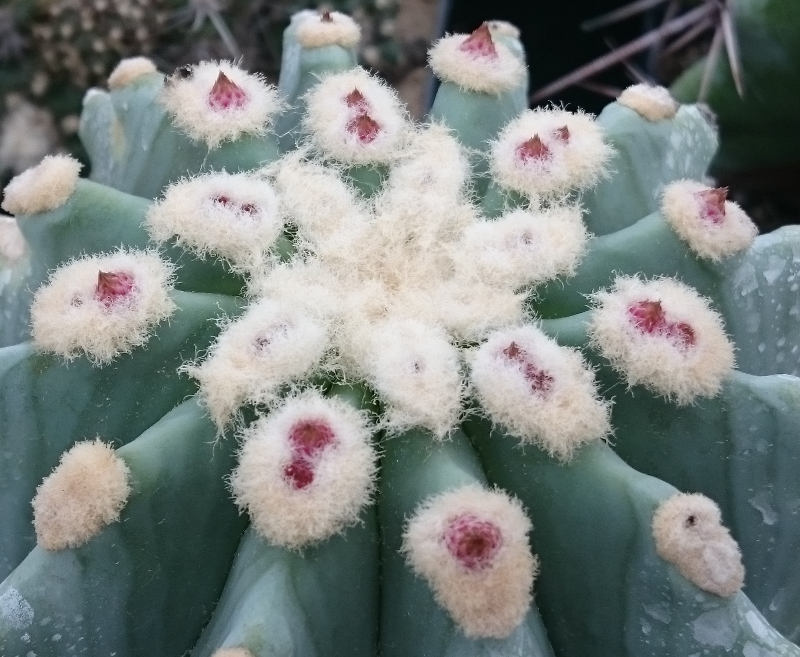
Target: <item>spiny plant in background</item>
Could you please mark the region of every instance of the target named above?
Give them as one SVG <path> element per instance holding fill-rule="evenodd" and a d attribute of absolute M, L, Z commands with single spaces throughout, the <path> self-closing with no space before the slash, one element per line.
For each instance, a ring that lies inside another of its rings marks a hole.
<path fill-rule="evenodd" d="M 48 157 L 6 187 L 2 228 L 4 345 L 0 353 L 0 569 L 0 651 L 4 655 L 180 655 L 238 657 L 285 655 L 799 655 L 800 601 L 793 559 L 800 536 L 797 469 L 800 234 L 794 226 L 759 237 L 746 215 L 703 177 L 717 144 L 714 130 L 697 106 L 679 106 L 664 89 L 632 86 L 595 118 L 555 108 L 526 110 L 527 70 L 515 29 L 498 21 L 435 43 L 429 62 L 442 83 L 427 123 L 413 125 L 392 90 L 355 63 L 357 26 L 342 13 L 305 11 L 288 26 L 278 89 L 226 62 L 205 62 L 164 75 L 146 58 L 127 59 L 85 99 L 80 134 L 93 162 L 89 179 L 79 178 L 80 164 L 66 156 Z"/>

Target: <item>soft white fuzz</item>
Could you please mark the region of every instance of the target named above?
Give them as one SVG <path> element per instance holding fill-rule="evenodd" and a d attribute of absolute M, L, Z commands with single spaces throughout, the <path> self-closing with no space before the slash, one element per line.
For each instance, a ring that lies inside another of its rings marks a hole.
<path fill-rule="evenodd" d="M 459 204 L 463 197 L 466 184 L 471 172 L 470 165 L 463 148 L 456 138 L 444 124 L 431 124 L 413 134 L 409 145 L 402 154 L 398 162 L 393 166 L 381 201 L 382 205 L 412 204 L 418 206 L 423 212 L 437 204 Z"/>
<path fill-rule="evenodd" d="M 112 71 L 107 80 L 108 86 L 112 90 L 121 88 L 133 82 L 140 77 L 153 73 L 157 73 L 157 69 L 153 61 L 146 57 L 139 56 L 122 59 Z"/>
<path fill-rule="evenodd" d="M 282 385 L 307 376 L 319 365 L 329 345 L 329 330 L 325 321 L 290 304 L 265 299 L 253 305 L 240 317 L 232 322 L 220 333 L 207 358 L 200 364 L 186 365 L 185 370 L 199 382 L 201 396 L 212 418 L 220 428 L 226 426 L 242 404 L 269 404 L 276 400 Z"/>
<path fill-rule="evenodd" d="M 126 464 L 115 452 L 112 446 L 98 439 L 78 443 L 62 455 L 58 466 L 41 483 L 32 502 L 34 517 L 33 521 L 38 545 L 47 550 L 59 550 L 79 547 L 95 536 L 107 525 L 117 520 L 131 492 L 129 481 L 130 472 Z"/>
<path fill-rule="evenodd" d="M 351 165 L 378 164 L 395 160 L 402 149 L 410 129 L 405 112 L 394 90 L 379 79 L 359 67 L 344 72 L 328 75 L 310 90 L 306 97 L 307 114 L 304 119 L 304 129 L 313 144 L 324 156 Z M 355 125 L 360 120 L 376 122 L 375 132 L 366 140 L 359 138 Z M 348 98 L 356 90 L 363 98 L 363 102 L 348 104 Z"/>
<path fill-rule="evenodd" d="M 402 550 L 414 572 L 428 582 L 438 603 L 446 610 L 468 638 L 506 638 L 522 622 L 532 601 L 531 589 L 538 569 L 538 561 L 531 553 L 527 537 L 531 524 L 518 500 L 499 490 L 489 491 L 473 485 L 446 492 L 425 501 L 418 507 L 405 530 Z M 493 526 L 496 543 L 488 558 L 477 567 L 467 567 L 448 547 L 448 530 L 461 518 L 472 524 Z"/>
<path fill-rule="evenodd" d="M 234 141 L 245 135 L 260 135 L 267 131 L 275 113 L 281 108 L 276 88 L 266 84 L 259 75 L 250 74 L 229 62 L 205 61 L 192 66 L 190 74 L 186 77 L 175 74 L 167 78 L 160 99 L 162 103 L 172 116 L 174 124 L 193 140 L 205 142 L 209 148 L 214 148 L 226 141 Z M 214 109 L 209 103 L 209 96 L 221 72 L 245 93 L 246 101 L 239 107 L 234 106 L 224 109 Z"/>
<path fill-rule="evenodd" d="M 103 365 L 147 342 L 155 325 L 166 319 L 177 309 L 169 294 L 172 287 L 173 267 L 153 252 L 121 251 L 111 254 L 100 254 L 76 260 L 55 270 L 47 283 L 36 292 L 31 309 L 32 337 L 37 349 L 56 353 L 69 361 L 83 354 L 96 365 Z M 133 287 L 128 295 L 109 304 L 95 298 L 99 272 L 122 273 L 132 277 Z"/>
<path fill-rule="evenodd" d="M 452 34 L 439 39 L 430 49 L 428 55 L 428 62 L 435 75 L 442 81 L 453 83 L 467 90 L 496 95 L 509 91 L 523 82 L 526 72 L 526 66 L 501 42 L 494 42 L 496 56 L 476 55 L 460 48 L 469 35 L 463 34 Z"/>
<path fill-rule="evenodd" d="M 231 485 L 237 505 L 248 512 L 255 529 L 271 543 L 292 549 L 296 549 L 326 539 L 358 521 L 361 509 L 370 502 L 376 470 L 376 457 L 370 443 L 371 432 L 364 415 L 342 400 L 325 398 L 316 391 L 309 392 L 287 399 L 280 409 L 256 422 L 244 431 L 238 465 L 232 474 Z M 290 468 L 297 466 L 298 453 L 290 437 L 303 422 L 324 426 L 331 431 L 330 443 L 313 454 L 306 465 L 313 473 L 313 479 L 301 488 L 296 487 L 289 476 Z"/>
<path fill-rule="evenodd" d="M 709 218 L 704 209 L 703 194 L 711 192 L 712 188 L 695 181 L 681 180 L 669 184 L 662 195 L 661 212 L 676 232 L 698 256 L 715 261 L 734 255 L 750 246 L 758 233 L 758 229 L 741 207 L 736 202 L 724 201 L 724 214 Z"/>
<path fill-rule="evenodd" d="M 721 515 L 718 506 L 709 498 L 700 494 L 676 494 L 660 504 L 653 517 L 652 530 L 657 552 L 662 558 L 676 566 L 682 575 L 702 589 L 723 597 L 730 597 L 740 591 L 744 583 L 744 569 L 739 548 L 726 527 L 721 524 Z"/>
<path fill-rule="evenodd" d="M 486 220 L 475 223 L 466 230 L 463 242 L 457 246 L 461 267 L 476 269 L 482 280 L 499 286 L 506 285 L 516 288 L 539 284 L 554 278 L 573 274 L 585 249 L 588 236 L 582 218 L 581 208 L 575 206 L 557 206 L 551 209 L 537 212 L 520 209 L 515 210 L 495 220 Z"/>
<path fill-rule="evenodd" d="M 294 307 L 299 311 L 323 318 L 333 318 L 340 313 L 345 303 L 343 296 L 347 291 L 339 289 L 338 282 L 332 272 L 320 260 L 310 259 L 306 261 L 296 259 L 290 263 L 281 264 L 271 268 L 268 274 L 258 277 L 251 282 L 249 293 L 254 298 L 268 298 L 279 304 Z"/>
<path fill-rule="evenodd" d="M 7 264 L 12 264 L 22 258 L 27 251 L 27 243 L 14 218 L 6 215 L 0 215 L 0 262 Z"/>
<path fill-rule="evenodd" d="M 73 157 L 66 155 L 48 155 L 37 165 L 26 170 L 13 178 L 5 188 L 2 209 L 14 215 L 27 215 L 40 213 L 55 209 L 63 205 L 74 192 L 82 165 Z"/>
<path fill-rule="evenodd" d="M 212 657 L 254 657 L 252 653 L 248 649 L 240 647 L 234 647 L 232 648 L 222 648 L 215 651 L 212 655 Z"/>
<path fill-rule="evenodd" d="M 214 256 L 226 259 L 234 270 L 247 272 L 257 267 L 281 233 L 283 226 L 279 211 L 277 196 L 268 182 L 254 175 L 216 172 L 183 180 L 169 186 L 161 199 L 150 206 L 146 219 L 146 226 L 152 238 L 160 242 L 167 242 L 175 238 L 177 244 L 202 256 Z"/>
<path fill-rule="evenodd" d="M 459 420 L 463 387 L 459 353 L 443 329 L 413 319 L 389 318 L 369 327 L 368 331 L 354 337 L 354 342 L 358 344 L 358 366 L 363 376 L 378 392 L 386 404 L 384 421 L 389 428 L 398 431 L 417 426 L 426 428 L 439 438 L 444 438 Z"/>
<path fill-rule="evenodd" d="M 519 326 L 494 332 L 475 352 L 471 359 L 471 381 L 478 400 L 494 422 L 503 426 L 525 443 L 533 443 L 561 460 L 569 460 L 576 449 L 586 442 L 603 437 L 610 432 L 609 404 L 598 397 L 593 372 L 589 369 L 578 351 L 562 347 L 533 326 Z"/>
<path fill-rule="evenodd" d="M 302 235 L 315 248 L 322 249 L 333 257 L 341 256 L 351 258 L 350 250 L 358 247 L 368 220 L 367 210 L 358 198 L 355 190 L 341 179 L 331 168 L 304 160 L 302 156 L 290 155 L 283 158 L 276 166 L 275 184 L 280 196 L 282 212 L 286 218 L 298 227 Z M 339 246 L 346 248 L 344 252 L 337 250 Z"/>
<path fill-rule="evenodd" d="M 292 21 L 297 23 L 295 35 L 300 45 L 305 48 L 314 48 L 337 45 L 347 48 L 355 47 L 359 43 L 361 36 L 361 30 L 358 24 L 348 15 L 335 11 L 325 12 L 325 19 L 322 12 L 310 10 L 304 10 L 293 16 Z"/>
<path fill-rule="evenodd" d="M 575 113 L 553 108 L 548 109 L 538 108 L 526 112 L 508 124 L 502 131 L 492 148 L 491 159 L 492 174 L 498 184 L 535 200 L 548 199 L 561 196 L 569 192 L 587 189 L 598 183 L 607 173 L 607 166 L 612 150 L 604 141 L 602 132 L 592 116 L 581 111 Z M 544 152 L 541 157 L 526 157 L 527 150 L 524 145 L 533 139 L 538 139 Z"/>
<path fill-rule="evenodd" d="M 637 84 L 628 87 L 617 97 L 617 102 L 633 110 L 649 121 L 654 122 L 673 118 L 678 110 L 679 104 L 664 87 L 646 84 Z"/>
<path fill-rule="evenodd" d="M 710 307 L 708 300 L 683 283 L 667 278 L 647 281 L 637 278 L 619 277 L 609 291 L 602 291 L 593 295 L 594 308 L 590 328 L 592 343 L 627 380 L 630 386 L 640 384 L 681 405 L 689 404 L 697 397 L 714 397 L 734 365 L 733 346 L 725 334 L 721 316 Z M 663 322 L 651 332 L 644 331 L 636 326 L 630 310 L 643 302 L 660 304 L 664 314 Z M 693 344 L 683 344 L 679 337 L 689 329 L 693 336 Z"/>

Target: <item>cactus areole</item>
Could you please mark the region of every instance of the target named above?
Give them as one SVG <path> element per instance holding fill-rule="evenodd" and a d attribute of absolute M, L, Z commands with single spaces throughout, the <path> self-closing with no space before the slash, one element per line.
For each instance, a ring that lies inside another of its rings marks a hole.
<path fill-rule="evenodd" d="M 555 107 L 528 109 L 526 59 L 516 28 L 500 21 L 486 21 L 472 33 L 447 35 L 432 46 L 428 62 L 441 83 L 429 119 L 413 123 L 394 90 L 355 62 L 359 25 L 340 12 L 306 10 L 294 15 L 284 37 L 283 66 L 277 86 L 229 61 L 198 62 L 164 76 L 146 57 L 121 61 L 106 89 L 86 94 L 79 132 L 91 160 L 87 178 L 69 155 L 51 156 L 12 180 L 4 192 L 0 247 L 0 656 L 313 657 L 651 657 L 800 655 L 800 598 L 796 566 L 800 407 L 799 230 L 791 226 L 762 237 L 725 188 L 709 186 L 706 170 L 718 143 L 714 128 L 697 107 L 678 105 L 665 89 L 636 84 L 596 117 Z"/>

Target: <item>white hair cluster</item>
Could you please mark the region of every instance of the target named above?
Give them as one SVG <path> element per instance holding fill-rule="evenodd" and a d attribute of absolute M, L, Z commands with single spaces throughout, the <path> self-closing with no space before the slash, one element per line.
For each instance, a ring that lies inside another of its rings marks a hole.
<path fill-rule="evenodd" d="M 485 23 L 470 35 L 460 34 L 448 35 L 438 40 L 429 50 L 428 59 L 431 68 L 437 77 L 444 81 L 453 83 L 467 90 L 495 95 L 509 91 L 523 82 L 526 72 L 526 67 L 505 45 L 493 40 L 489 26 Z"/>
<path fill-rule="evenodd" d="M 47 283 L 36 292 L 31 309 L 32 337 L 37 349 L 56 353 L 69 361 L 83 354 L 95 364 L 104 364 L 146 342 L 154 326 L 168 318 L 177 307 L 170 296 L 173 267 L 153 252 L 121 251 L 110 254 L 100 254 L 73 261 L 55 270 Z"/>
<path fill-rule="evenodd" d="M 488 491 L 474 484 L 446 492 L 422 502 L 408 523 L 404 533 L 402 550 L 415 573 L 428 582 L 438 603 L 447 611 L 468 638 L 506 638 L 523 620 L 532 601 L 531 589 L 538 569 L 537 559 L 532 555 L 527 537 L 531 524 L 518 500 L 499 490 Z"/>
<path fill-rule="evenodd" d="M 679 104 L 665 87 L 642 83 L 627 87 L 617 98 L 618 103 L 636 112 L 648 121 L 655 122 L 673 118 L 678 110 Z"/>
<path fill-rule="evenodd" d="M 73 193 L 78 182 L 82 166 L 78 160 L 68 155 L 49 155 L 44 157 L 40 163 L 26 170 L 13 178 L 5 188 L 2 209 L 14 215 L 29 215 L 53 210 L 63 205 Z"/>
<path fill-rule="evenodd" d="M 224 61 L 205 61 L 185 69 L 181 69 L 166 79 L 160 100 L 172 117 L 175 125 L 193 140 L 207 143 L 208 148 L 214 148 L 226 141 L 236 140 L 245 135 L 259 135 L 266 132 L 281 104 L 275 88 L 266 84 L 260 76 L 248 73 L 232 63 Z"/>
<path fill-rule="evenodd" d="M 242 404 L 269 404 L 277 402 L 282 386 L 307 376 L 319 366 L 329 346 L 330 338 L 328 324 L 324 319 L 288 303 L 266 298 L 250 306 L 243 315 L 229 324 L 220 334 L 203 363 L 184 366 L 187 372 L 199 381 L 202 398 L 217 426 L 224 427 Z"/>
<path fill-rule="evenodd" d="M 749 247 L 757 235 L 758 229 L 741 207 L 736 203 L 726 200 L 727 188 L 713 188 L 698 182 L 687 180 L 680 180 L 669 184 L 664 190 L 661 202 L 661 212 L 676 232 L 698 256 L 715 261 L 731 256 Z"/>
<path fill-rule="evenodd" d="M 20 260 L 27 252 L 28 248 L 27 243 L 19 227 L 15 218 L 0 214 L 0 262 L 7 264 L 12 264 Z"/>
<path fill-rule="evenodd" d="M 470 360 L 472 385 L 478 400 L 494 422 L 501 425 L 524 442 L 535 444 L 559 459 L 568 460 L 581 444 L 606 436 L 610 431 L 610 407 L 597 393 L 593 374 L 577 351 L 560 346 L 533 326 L 525 325 L 497 331 L 476 349 Z"/>
<path fill-rule="evenodd" d="M 268 182 L 252 174 L 216 172 L 187 179 L 171 184 L 164 192 L 163 197 L 150 206 L 146 218 L 146 226 L 152 238 L 160 242 L 168 242 L 174 238 L 177 244 L 204 256 L 215 256 L 227 260 L 235 270 L 247 272 L 257 267 L 281 233 L 283 225 L 280 215 L 277 196 Z"/>
<path fill-rule="evenodd" d="M 361 509 L 371 501 L 376 470 L 376 455 L 370 443 L 371 431 L 364 414 L 341 400 L 324 397 L 316 391 L 309 391 L 286 400 L 280 408 L 244 430 L 239 462 L 231 477 L 231 485 L 237 505 L 248 512 L 256 530 L 269 542 L 296 550 L 322 540 L 357 522 Z"/>
<path fill-rule="evenodd" d="M 681 574 L 702 589 L 723 597 L 734 596 L 743 586 L 745 572 L 739 547 L 722 522 L 719 507 L 709 498 L 700 494 L 676 494 L 660 504 L 655 511 L 652 522 L 652 532 L 658 554 L 664 559 L 677 567 Z"/>
<path fill-rule="evenodd" d="M 538 108 L 526 112 L 506 125 L 492 146 L 491 171 L 498 184 L 535 200 L 558 198 L 570 192 L 590 188 L 599 182 L 607 173 L 607 164 L 613 151 L 604 141 L 602 132 L 592 116 L 580 111 L 574 113 L 554 108 L 546 109 Z"/>
<path fill-rule="evenodd" d="M 122 59 L 111 72 L 107 81 L 109 89 L 113 90 L 122 88 L 132 83 L 140 77 L 158 72 L 156 67 L 152 60 L 146 57 L 140 56 Z"/>
<path fill-rule="evenodd" d="M 78 547 L 85 544 L 107 525 L 117 520 L 131 492 L 129 468 L 123 460 L 117 455 L 112 446 L 98 440 L 79 442 L 62 455 L 58 466 L 41 483 L 32 502 L 37 543 L 46 550 L 59 550 Z"/>
<path fill-rule="evenodd" d="M 316 48 L 334 45 L 350 48 L 357 46 L 361 37 L 361 30 L 358 24 L 348 15 L 335 11 L 324 11 L 304 10 L 294 15 L 292 20 L 296 25 L 295 37 L 300 45 L 305 48 Z"/>
<path fill-rule="evenodd" d="M 648 281 L 635 277 L 618 277 L 611 289 L 593 294 L 594 307 L 590 327 L 591 341 L 614 368 L 622 372 L 631 386 L 641 384 L 681 405 L 691 403 L 696 397 L 711 397 L 717 394 L 734 365 L 733 346 L 725 333 L 721 316 L 709 306 L 709 302 L 690 287 L 674 279 L 665 278 Z"/>
<path fill-rule="evenodd" d="M 331 74 L 324 78 L 307 93 L 306 100 L 307 113 L 304 119 L 304 129 L 313 144 L 324 156 L 351 165 L 386 163 L 396 159 L 402 149 L 410 128 L 406 115 L 393 89 L 360 67 L 346 72 Z"/>

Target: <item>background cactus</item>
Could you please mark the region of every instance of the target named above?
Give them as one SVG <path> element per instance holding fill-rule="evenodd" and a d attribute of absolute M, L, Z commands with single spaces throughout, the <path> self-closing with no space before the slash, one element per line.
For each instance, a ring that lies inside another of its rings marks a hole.
<path fill-rule="evenodd" d="M 429 58 L 442 82 L 429 123 L 414 126 L 389 87 L 354 64 L 358 26 L 338 12 L 301 12 L 286 29 L 279 91 L 230 63 L 204 62 L 163 76 L 148 59 L 124 59 L 108 79 L 109 90 L 92 89 L 85 98 L 80 132 L 93 164 L 87 180 L 69 156 L 49 157 L 6 187 L 2 225 L 4 346 L 0 351 L 0 511 L 1 517 L 0 652 L 5 655 L 336 655 L 796 655 L 800 600 L 793 563 L 798 540 L 795 438 L 799 422 L 798 231 L 792 226 L 760 238 L 742 210 L 702 180 L 717 141 L 701 111 L 677 104 L 663 89 L 633 86 L 597 118 L 556 109 L 525 110 L 527 73 L 515 28 L 497 22 L 437 42 Z"/>

